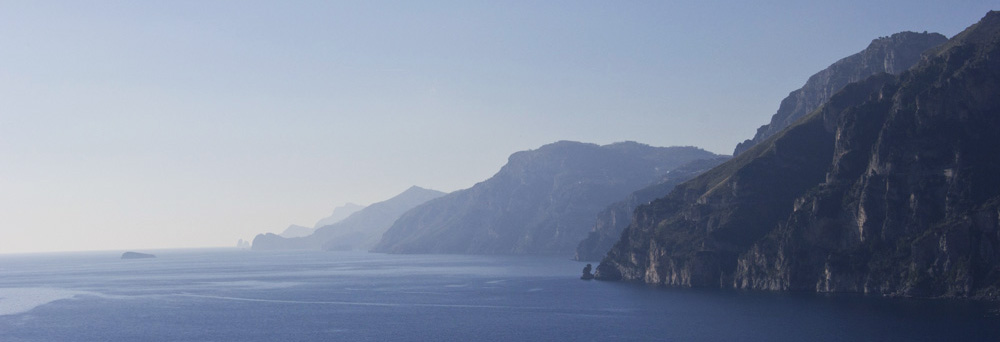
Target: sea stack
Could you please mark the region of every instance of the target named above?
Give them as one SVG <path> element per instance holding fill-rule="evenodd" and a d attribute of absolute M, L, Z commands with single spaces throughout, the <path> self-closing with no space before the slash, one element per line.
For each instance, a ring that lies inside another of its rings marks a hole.
<path fill-rule="evenodd" d="M 584 280 L 589 280 L 594 279 L 594 276 L 591 272 L 592 269 L 592 265 L 588 263 L 583 269 L 581 279 Z"/>

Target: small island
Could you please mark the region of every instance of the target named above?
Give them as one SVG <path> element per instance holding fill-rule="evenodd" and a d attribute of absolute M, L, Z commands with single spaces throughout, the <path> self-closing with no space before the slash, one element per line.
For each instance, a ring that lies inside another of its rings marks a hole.
<path fill-rule="evenodd" d="M 131 252 L 126 252 L 122 254 L 121 259 L 136 259 L 155 258 L 156 256 L 152 254 L 133 252 L 129 251 Z"/>

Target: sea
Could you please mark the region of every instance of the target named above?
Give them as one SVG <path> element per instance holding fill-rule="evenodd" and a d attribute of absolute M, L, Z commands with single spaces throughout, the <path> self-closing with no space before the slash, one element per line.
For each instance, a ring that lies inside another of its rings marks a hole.
<path fill-rule="evenodd" d="M 437 255 L 393 255 L 366 253 L 303 251 L 262 252 L 232 249 L 154 250 L 156 258 L 120 260 L 121 251 L 14 255 L 0 255 L 0 341 L 550 341 L 1000 341 L 1000 304 L 992 302 L 889 298 L 851 294 L 776 293 L 710 289 L 659 288 L 646 285 L 578 279 L 585 263 L 554 257 Z"/>

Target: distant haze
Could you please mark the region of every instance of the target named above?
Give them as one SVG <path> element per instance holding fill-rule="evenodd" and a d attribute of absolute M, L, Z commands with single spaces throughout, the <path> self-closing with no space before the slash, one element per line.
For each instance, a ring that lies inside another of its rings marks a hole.
<path fill-rule="evenodd" d="M 768 120 L 787 93 L 804 85 L 807 77 L 841 58 L 864 49 L 872 39 L 902 31 L 930 31 L 952 36 L 983 16 L 995 2 L 973 1 L 803 2 L 799 1 L 710 3 L 575 1 L 535 3 L 407 2 L 393 3 L 305 1 L 287 2 L 197 1 L 79 2 L 10 1 L 0 3 L 0 202 L 0 253 L 109 249 L 128 250 L 177 247 L 234 246 L 238 239 L 320 220 L 345 203 L 372 204 L 389 198 L 414 185 L 447 192 L 470 187 L 496 173 L 510 154 L 564 139 L 602 144 L 630 140 L 657 146 L 691 145 L 726 154 Z"/>
<path fill-rule="evenodd" d="M 364 208 L 365 207 L 354 203 L 345 203 L 347 204 L 334 208 L 330 215 L 319 220 L 314 224 L 313 229 L 319 228 L 328 225 L 336 223 L 346 218 L 352 214 Z"/>

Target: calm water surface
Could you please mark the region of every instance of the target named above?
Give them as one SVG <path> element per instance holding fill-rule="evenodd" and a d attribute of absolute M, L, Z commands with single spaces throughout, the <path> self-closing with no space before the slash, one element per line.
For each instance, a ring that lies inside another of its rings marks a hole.
<path fill-rule="evenodd" d="M 257 252 L 230 250 L 157 250 L 155 259 L 119 260 L 120 253 L 106 252 L 27 255 L 0 255 L 0 341 L 606 341 L 611 340 L 672 341 L 1000 341 L 999 304 L 965 301 L 889 299 L 852 295 L 783 294 L 711 290 L 659 289 L 638 285 L 578 280 L 583 263 L 557 258 L 304 252 Z"/>

